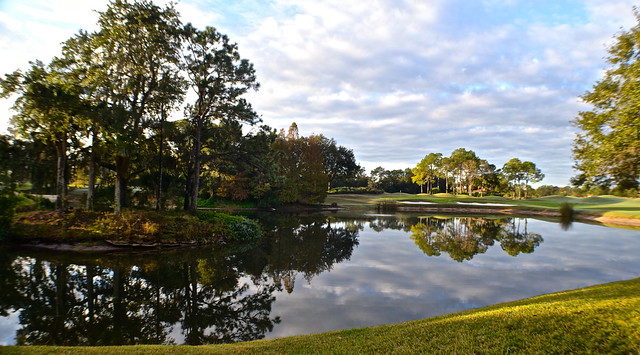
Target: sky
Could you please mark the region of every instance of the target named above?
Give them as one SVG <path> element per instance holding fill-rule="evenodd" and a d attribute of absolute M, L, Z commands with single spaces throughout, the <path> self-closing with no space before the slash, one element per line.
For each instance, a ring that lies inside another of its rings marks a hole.
<path fill-rule="evenodd" d="M 446 156 L 459 147 L 469 149 L 499 168 L 513 157 L 534 162 L 547 177 L 540 183 L 564 186 L 574 174 L 571 146 L 577 130 L 571 123 L 579 111 L 591 109 L 578 98 L 601 78 L 607 65 L 604 59 L 615 35 L 636 25 L 632 0 L 370 0 L 366 1 L 324 0 L 180 0 L 176 5 L 183 22 L 191 22 L 197 27 L 213 26 L 239 44 L 240 55 L 254 63 L 261 88 L 247 96 L 264 123 L 279 130 L 296 122 L 302 135 L 322 134 L 353 150 L 357 160 L 368 172 L 378 166 L 391 170 L 413 167 L 428 153 L 439 152 Z M 38 59 L 46 63 L 60 53 L 61 43 L 81 30 L 96 31 L 97 11 L 104 10 L 109 2 L 102 0 L 0 0 L 0 75 L 27 67 L 29 61 Z M 7 132 L 12 100 L 0 100 L 0 132 Z"/>

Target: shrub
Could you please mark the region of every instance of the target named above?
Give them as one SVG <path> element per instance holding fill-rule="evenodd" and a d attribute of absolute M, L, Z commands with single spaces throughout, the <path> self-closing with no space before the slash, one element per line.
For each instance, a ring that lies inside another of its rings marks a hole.
<path fill-rule="evenodd" d="M 634 188 L 630 188 L 623 190 L 615 189 L 613 193 L 617 196 L 622 197 L 637 198 L 638 196 L 638 190 Z"/>
<path fill-rule="evenodd" d="M 216 223 L 222 222 L 226 226 L 231 238 L 235 241 L 246 241 L 258 239 L 262 236 L 261 228 L 257 222 L 246 218 L 213 211 L 198 211 L 198 218 L 207 222 Z"/>
<path fill-rule="evenodd" d="M 8 237 L 11 226 L 15 212 L 15 208 L 17 201 L 16 197 L 11 193 L 0 193 L 0 241 L 4 241 Z"/>
<path fill-rule="evenodd" d="M 380 189 L 376 189 L 371 187 L 337 187 L 328 191 L 329 194 L 382 194 L 384 191 Z"/>

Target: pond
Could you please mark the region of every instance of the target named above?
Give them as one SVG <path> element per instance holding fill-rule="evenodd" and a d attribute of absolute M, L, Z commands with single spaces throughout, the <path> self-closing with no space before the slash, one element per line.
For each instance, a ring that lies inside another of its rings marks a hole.
<path fill-rule="evenodd" d="M 134 344 L 197 344 L 230 342 L 304 334 L 414 320 L 522 298 L 640 276 L 640 231 L 619 229 L 576 223 L 566 230 L 557 223 L 527 218 L 424 216 L 405 214 L 385 215 L 341 213 L 287 215 L 272 213 L 258 216 L 266 235 L 253 246 L 230 246 L 225 252 L 207 248 L 91 253 L 12 248 L 0 248 L 0 344 L 99 345 Z"/>

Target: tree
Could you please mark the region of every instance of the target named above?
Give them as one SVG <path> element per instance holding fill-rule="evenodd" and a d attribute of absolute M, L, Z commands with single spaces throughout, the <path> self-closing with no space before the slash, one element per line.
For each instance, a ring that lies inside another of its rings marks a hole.
<path fill-rule="evenodd" d="M 324 166 L 320 140 L 319 136 L 299 137 L 297 126 L 294 122 L 289 129 L 289 134 L 285 135 L 283 129 L 273 144 L 279 176 L 277 186 L 279 201 L 283 203 L 295 203 L 313 204 L 323 202 L 327 194 L 328 178 Z"/>
<path fill-rule="evenodd" d="M 480 182 L 481 186 L 481 197 L 487 189 L 495 188 L 500 185 L 498 173 L 495 165 L 489 163 L 487 160 L 481 159 L 479 162 L 479 170 L 478 168 Z"/>
<path fill-rule="evenodd" d="M 573 155 L 576 161 L 575 166 L 580 174 L 572 180 L 573 184 L 590 186 L 599 185 L 608 187 L 614 185 L 618 190 L 637 189 L 640 181 L 640 59 L 640 11 L 634 6 L 634 14 L 638 23 L 630 30 L 621 32 L 616 38 L 616 42 L 608 49 L 609 55 L 605 61 L 611 66 L 605 73 L 604 78 L 597 82 L 591 90 L 586 92 L 581 98 L 593 107 L 590 111 L 581 111 L 572 123 L 581 130 L 573 144 Z"/>
<path fill-rule="evenodd" d="M 2 96 L 6 97 L 12 94 L 19 94 L 14 107 L 19 113 L 12 118 L 12 123 L 19 133 L 27 137 L 36 136 L 55 147 L 57 156 L 56 191 L 57 196 L 56 207 L 58 212 L 62 212 L 65 206 L 68 145 L 74 131 L 78 129 L 81 124 L 82 103 L 79 94 L 79 89 L 73 83 L 66 79 L 63 72 L 57 71 L 50 65 L 46 67 L 41 61 L 31 62 L 31 68 L 26 72 L 17 71 L 6 76 L 0 83 L 2 87 Z"/>
<path fill-rule="evenodd" d="M 185 197 L 185 209 L 196 210 L 199 191 L 202 162 L 202 132 L 206 125 L 227 120 L 247 122 L 253 124 L 259 121 L 257 115 L 252 109 L 250 104 L 241 96 L 251 89 L 258 89 L 259 85 L 256 81 L 255 71 L 252 64 L 247 59 L 241 59 L 238 51 L 237 44 L 230 42 L 228 37 L 219 33 L 214 27 L 208 27 L 201 31 L 188 24 L 183 29 L 185 44 L 183 53 L 182 66 L 189 79 L 189 85 L 196 95 L 195 102 L 187 106 L 186 113 L 193 129 L 192 162 L 188 184 L 189 188 Z"/>
<path fill-rule="evenodd" d="M 318 142 L 320 145 L 323 158 L 325 174 L 327 174 L 329 181 L 329 189 L 337 186 L 337 184 L 355 180 L 363 169 L 357 164 L 354 154 L 352 150 L 342 146 L 339 146 L 334 139 L 319 135 L 318 138 Z"/>
<path fill-rule="evenodd" d="M 502 170 L 502 174 L 514 189 L 514 197 L 520 199 L 522 196 L 522 190 L 526 191 L 524 198 L 528 198 L 527 190 L 528 184 L 538 182 L 544 178 L 544 174 L 537 168 L 535 164 L 529 161 L 521 161 L 517 158 L 513 158 L 504 164 Z"/>
<path fill-rule="evenodd" d="M 534 183 L 539 182 L 543 180 L 545 175 L 541 171 L 541 170 L 537 168 L 535 164 L 529 161 L 524 161 L 521 166 L 522 170 L 522 178 L 524 183 L 525 193 L 525 199 L 528 198 L 528 187 L 529 183 Z"/>
<path fill-rule="evenodd" d="M 458 148 L 451 153 L 448 161 L 448 165 L 453 173 L 454 177 L 454 182 L 459 192 L 462 192 L 463 182 L 466 183 L 468 195 L 471 195 L 473 185 L 478 174 L 478 167 L 479 159 L 473 151 L 462 148 Z M 454 194 L 456 189 L 454 186 Z"/>
<path fill-rule="evenodd" d="M 432 194 L 432 183 L 438 181 L 438 173 L 441 167 L 442 155 L 441 153 L 429 153 L 418 163 L 416 167 L 411 170 L 413 174 L 412 181 L 420 185 L 421 193 L 423 193 L 423 186 L 427 183 L 427 193 Z"/>
<path fill-rule="evenodd" d="M 163 9 L 146 0 L 131 3 L 120 0 L 110 1 L 107 11 L 101 12 L 98 23 L 100 30 L 90 35 L 90 40 L 81 44 L 93 51 L 93 59 L 86 66 L 86 84 L 101 102 L 106 113 L 101 129 L 101 137 L 110 153 L 110 162 L 103 162 L 103 165 L 115 171 L 116 177 L 115 200 L 115 210 L 118 214 L 126 204 L 127 185 L 131 177 L 141 171 L 133 171 L 132 166 L 145 139 L 145 131 L 156 118 L 157 108 L 171 96 L 162 91 L 169 87 L 173 88 L 176 75 L 180 45 L 179 27 L 180 23 L 176 10 L 170 5 Z M 146 162 L 138 162 L 142 166 L 146 166 Z"/>
<path fill-rule="evenodd" d="M 508 181 L 510 186 L 514 189 L 514 198 L 519 199 L 521 194 L 521 183 L 523 179 L 522 166 L 522 162 L 517 158 L 513 158 L 505 163 L 502 168 L 501 171 L 506 180 Z"/>

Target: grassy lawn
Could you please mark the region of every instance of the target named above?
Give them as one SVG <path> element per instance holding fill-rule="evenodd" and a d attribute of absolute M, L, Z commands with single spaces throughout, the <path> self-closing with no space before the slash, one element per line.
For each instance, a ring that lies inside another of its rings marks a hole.
<path fill-rule="evenodd" d="M 610 196 L 603 196 L 583 198 L 560 196 L 553 196 L 524 200 L 515 200 L 507 198 L 491 196 L 487 197 L 471 197 L 464 195 L 438 194 L 432 195 L 420 194 L 416 195 L 399 193 L 393 194 L 371 195 L 332 195 L 328 196 L 326 203 L 335 203 L 346 208 L 371 206 L 384 201 L 400 203 L 404 201 L 409 202 L 429 202 L 439 206 L 449 206 L 468 203 L 481 204 L 497 204 L 512 205 L 520 209 L 529 209 L 533 210 L 548 209 L 558 210 L 562 203 L 569 203 L 577 213 L 616 218 L 627 218 L 640 219 L 640 199 L 633 199 Z"/>
<path fill-rule="evenodd" d="M 171 353 L 194 354 L 237 354 L 290 353 L 295 354 L 318 353 L 345 354 L 375 353 L 396 354 L 420 353 L 439 354 L 470 354 L 599 353 L 636 354 L 640 351 L 640 278 L 552 294 L 467 311 L 450 315 L 397 324 L 330 332 L 321 334 L 283 338 L 225 345 L 192 346 L 67 347 L 0 347 L 0 354 L 165 354 Z"/>

